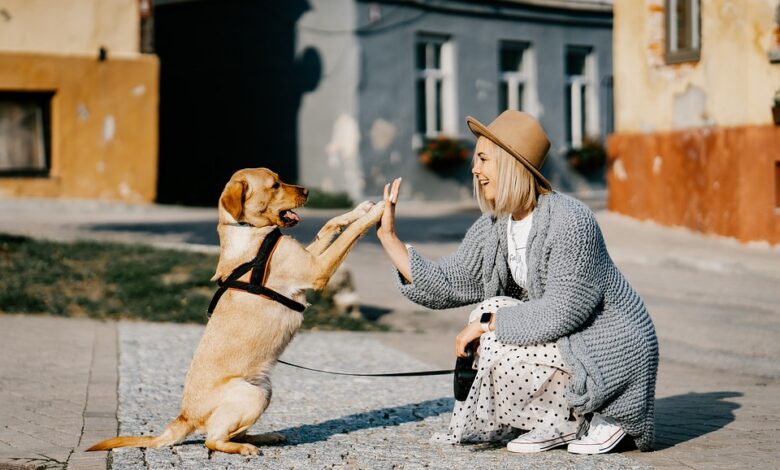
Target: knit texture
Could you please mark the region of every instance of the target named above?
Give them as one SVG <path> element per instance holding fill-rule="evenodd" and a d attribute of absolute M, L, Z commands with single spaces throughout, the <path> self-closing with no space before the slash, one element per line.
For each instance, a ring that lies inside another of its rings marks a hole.
<path fill-rule="evenodd" d="M 496 313 L 496 338 L 505 344 L 528 345 L 556 341 L 565 362 L 572 371 L 572 379 L 565 398 L 580 413 L 598 412 L 616 419 L 626 432 L 633 437 L 639 450 L 649 450 L 653 444 L 655 387 L 658 362 L 658 346 L 654 326 L 642 301 L 610 258 L 599 227 L 591 210 L 577 199 L 553 192 L 539 197 L 527 245 L 528 278 L 526 289 L 519 288 L 514 282 L 507 264 L 507 218 L 484 214 L 471 226 L 458 250 L 436 262 L 425 258 L 410 247 L 409 254 L 413 283 L 406 283 L 396 270 L 396 279 L 400 291 L 413 302 L 436 310 L 477 303 L 494 296 L 506 295 L 525 300 L 516 306 L 500 308 Z"/>

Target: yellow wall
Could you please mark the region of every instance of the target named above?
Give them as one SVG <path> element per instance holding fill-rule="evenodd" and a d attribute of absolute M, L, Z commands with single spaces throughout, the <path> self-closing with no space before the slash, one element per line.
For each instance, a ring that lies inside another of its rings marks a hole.
<path fill-rule="evenodd" d="M 0 0 L 0 51 L 63 53 L 85 53 L 96 54 L 99 47 L 105 46 L 111 54 L 126 55 L 139 53 L 139 19 L 138 0 Z"/>
<path fill-rule="evenodd" d="M 777 0 L 701 0 L 701 54 L 699 62 L 671 65 L 664 64 L 664 0 L 614 0 L 614 29 L 615 127 L 617 132 L 653 132 L 714 125 L 727 126 L 768 124 L 772 122 L 771 109 L 775 92 L 780 86 L 780 64 L 771 64 L 768 59 L 769 48 L 777 45 L 778 33 L 774 20 Z"/>
<path fill-rule="evenodd" d="M 151 55 L 138 55 L 133 58 L 114 58 L 101 62 L 90 56 L 0 53 L 0 90 L 22 90 L 55 91 L 51 112 L 51 170 L 49 178 L 0 178 L 0 196 L 31 196 L 97 198 L 121 200 L 132 202 L 152 201 L 155 197 L 157 172 L 158 59 Z"/>

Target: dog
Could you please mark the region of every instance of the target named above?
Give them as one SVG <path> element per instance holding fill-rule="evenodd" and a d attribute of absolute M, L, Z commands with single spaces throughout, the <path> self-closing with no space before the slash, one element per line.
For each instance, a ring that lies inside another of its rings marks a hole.
<path fill-rule="evenodd" d="M 271 444 L 285 441 L 283 435 L 275 433 L 249 437 L 246 432 L 259 418 L 269 405 L 272 393 L 269 372 L 304 321 L 302 313 L 263 296 L 236 289 L 227 289 L 219 300 L 206 327 L 186 377 L 180 413 L 158 436 L 112 438 L 92 446 L 88 451 L 108 450 L 119 447 L 161 447 L 176 444 L 195 431 L 206 434 L 205 446 L 210 450 L 245 455 L 256 455 L 259 451 L 255 444 Z M 231 177 L 220 197 L 218 231 L 220 239 L 220 256 L 213 280 L 225 281 L 236 268 L 253 259 L 266 236 L 278 227 L 287 228 L 295 226 L 301 219 L 293 210 L 303 205 L 309 195 L 304 187 L 282 183 L 277 174 L 265 168 L 239 170 Z M 358 239 L 381 219 L 385 203 L 365 201 L 350 212 L 333 218 L 325 224 L 311 244 L 305 247 L 289 236 L 282 236 L 266 268 L 265 286 L 293 301 L 304 302 L 306 289 L 322 290 Z M 251 273 L 246 273 L 239 280 L 248 280 Z"/>

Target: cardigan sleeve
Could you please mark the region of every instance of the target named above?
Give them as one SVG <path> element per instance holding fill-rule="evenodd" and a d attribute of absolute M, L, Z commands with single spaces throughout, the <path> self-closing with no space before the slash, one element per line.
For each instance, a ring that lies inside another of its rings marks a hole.
<path fill-rule="evenodd" d="M 455 252 L 436 261 L 429 260 L 417 252 L 413 247 L 407 246 L 413 283 L 408 283 L 399 272 L 395 270 L 396 283 L 401 293 L 415 303 L 433 309 L 443 309 L 472 304 L 483 300 L 483 286 L 481 280 L 481 266 L 482 262 L 481 241 L 490 227 L 490 219 L 484 215 L 472 225 L 461 244 Z"/>
<path fill-rule="evenodd" d="M 496 336 L 499 341 L 509 344 L 526 345 L 550 342 L 574 332 L 593 315 L 603 298 L 600 267 L 605 266 L 603 259 L 608 256 L 599 227 L 591 211 L 585 208 L 574 210 L 568 213 L 562 225 L 550 235 L 554 236 L 548 264 L 548 274 L 542 296 L 515 306 L 500 308 L 496 313 Z"/>

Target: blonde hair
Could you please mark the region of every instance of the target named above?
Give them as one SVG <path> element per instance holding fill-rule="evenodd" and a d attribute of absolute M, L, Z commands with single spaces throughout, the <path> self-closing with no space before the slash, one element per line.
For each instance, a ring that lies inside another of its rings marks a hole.
<path fill-rule="evenodd" d="M 497 159 L 498 171 L 498 179 L 496 183 L 497 193 L 494 201 L 489 201 L 485 198 L 482 187 L 475 175 L 473 179 L 474 194 L 482 213 L 490 213 L 499 217 L 521 209 L 531 211 L 536 207 L 538 195 L 551 192 L 547 188 L 543 187 L 538 180 L 523 164 L 492 141 L 484 137 L 478 137 L 478 146 L 483 141 L 487 151 Z"/>

